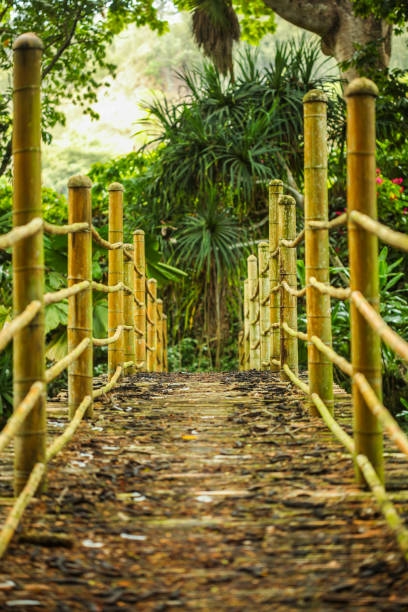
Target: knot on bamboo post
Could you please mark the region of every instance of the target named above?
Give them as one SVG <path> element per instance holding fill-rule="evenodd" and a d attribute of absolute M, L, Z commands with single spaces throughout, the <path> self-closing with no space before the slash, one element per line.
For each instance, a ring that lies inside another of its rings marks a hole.
<path fill-rule="evenodd" d="M 36 49 L 43 50 L 44 46 L 42 41 L 35 33 L 31 32 L 27 32 L 19 36 L 14 42 L 12 46 L 13 50 L 26 49 Z"/>
<path fill-rule="evenodd" d="M 345 91 L 345 96 L 348 97 L 362 95 L 369 95 L 374 97 L 378 97 L 379 93 L 378 88 L 374 82 L 369 79 L 365 77 L 361 77 L 353 80 L 348 86 Z"/>
<path fill-rule="evenodd" d="M 269 182 L 269 187 L 282 187 L 284 182 L 279 179 L 274 179 Z"/>
<path fill-rule="evenodd" d="M 321 102 L 326 103 L 328 102 L 328 98 L 324 91 L 316 89 L 313 89 L 306 93 L 306 94 L 303 98 L 303 103 L 308 103 Z"/>
<path fill-rule="evenodd" d="M 82 175 L 76 175 L 71 177 L 70 177 L 67 184 L 68 188 L 72 189 L 73 188 L 92 188 L 92 182 L 90 178 L 86 176 Z"/>

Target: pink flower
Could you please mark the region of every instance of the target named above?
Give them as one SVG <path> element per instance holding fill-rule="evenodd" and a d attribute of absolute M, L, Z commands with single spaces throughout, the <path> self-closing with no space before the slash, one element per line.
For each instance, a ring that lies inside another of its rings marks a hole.
<path fill-rule="evenodd" d="M 376 181 L 379 185 L 380 184 L 383 182 L 383 179 L 378 176 L 376 179 Z"/>
<path fill-rule="evenodd" d="M 376 168 L 376 173 L 379 174 L 380 174 L 380 169 L 378 168 Z"/>
<path fill-rule="evenodd" d="M 408 208 L 404 208 L 403 210 L 403 214 L 406 215 L 408 214 Z"/>

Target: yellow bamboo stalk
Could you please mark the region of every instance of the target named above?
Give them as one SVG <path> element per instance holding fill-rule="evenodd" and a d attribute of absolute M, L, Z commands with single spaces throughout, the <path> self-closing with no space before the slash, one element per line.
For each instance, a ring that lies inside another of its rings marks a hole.
<path fill-rule="evenodd" d="M 135 342 L 135 358 L 137 362 L 146 362 L 146 293 L 145 286 L 146 282 L 145 271 L 145 235 L 143 230 L 137 230 L 133 233 L 134 255 L 134 278 L 136 306 L 135 309 L 135 325 L 139 330 L 143 332 L 143 335 L 137 334 Z M 144 365 L 144 371 L 148 367 Z"/>
<path fill-rule="evenodd" d="M 46 459 L 47 463 L 53 459 L 72 438 L 90 405 L 92 404 L 92 397 L 88 395 L 84 397 L 71 421 L 63 433 L 55 439 L 47 449 L 46 454 Z"/>
<path fill-rule="evenodd" d="M 311 228 L 310 223 L 328 223 L 327 160 L 327 97 L 324 92 L 317 90 L 310 90 L 304 98 L 304 168 L 305 224 L 306 230 L 305 241 L 306 301 L 307 328 L 309 337 L 308 348 L 308 372 L 310 392 L 318 394 L 332 414 L 334 410 L 333 379 L 333 364 L 309 339 L 315 335 L 325 344 L 331 348 L 332 340 L 330 294 L 317 291 L 316 287 L 309 282 L 312 276 L 323 285 L 329 285 L 329 233 L 327 228 Z M 319 416 L 314 404 L 310 401 L 308 405 L 310 415 Z"/>
<path fill-rule="evenodd" d="M 238 370 L 241 371 L 243 370 L 245 356 L 244 353 L 244 333 L 245 332 L 241 331 L 238 334 Z"/>
<path fill-rule="evenodd" d="M 261 355 L 260 346 L 259 317 L 259 302 L 258 298 L 259 292 L 258 269 L 258 263 L 255 255 L 252 255 L 247 258 L 248 272 L 249 313 L 249 354 L 250 369 L 260 370 L 261 366 L 260 355 Z"/>
<path fill-rule="evenodd" d="M 55 292 L 51 292 L 44 294 L 44 304 L 47 305 L 60 302 L 61 301 L 79 293 L 89 288 L 91 285 L 90 281 L 86 280 L 75 284 L 68 288 L 60 290 Z"/>
<path fill-rule="evenodd" d="M 408 342 L 399 336 L 383 319 L 378 312 L 365 298 L 360 291 L 353 291 L 351 294 L 351 300 L 370 327 L 378 334 L 381 339 L 401 357 L 406 361 L 408 361 Z"/>
<path fill-rule="evenodd" d="M 126 258 L 124 262 L 124 284 L 130 288 L 132 292 L 125 291 L 123 296 L 124 314 L 124 325 L 128 328 L 124 330 L 124 360 L 127 361 L 136 362 L 135 353 L 134 306 L 135 308 L 133 289 L 134 280 L 133 261 L 133 256 L 131 260 Z M 124 372 L 128 374 L 133 374 L 136 372 L 135 367 L 131 366 Z"/>
<path fill-rule="evenodd" d="M 260 323 L 260 369 L 265 370 L 270 370 L 270 364 L 270 302 L 269 279 L 269 242 L 260 242 L 258 246 L 259 276 L 259 301 Z"/>
<path fill-rule="evenodd" d="M 147 372 L 155 372 L 156 356 L 156 348 L 157 344 L 156 333 L 156 307 L 157 285 L 156 279 L 152 278 L 147 281 L 147 344 L 149 348 L 147 356 Z"/>
<path fill-rule="evenodd" d="M 244 282 L 244 356 L 245 354 L 243 370 L 250 370 L 250 341 L 249 308 L 249 282 L 247 278 Z"/>
<path fill-rule="evenodd" d="M 90 339 L 87 337 L 85 337 L 74 350 L 69 353 L 63 358 L 56 363 L 51 367 L 46 370 L 45 377 L 47 384 L 53 380 L 81 355 L 86 349 L 90 343 Z"/>
<path fill-rule="evenodd" d="M 2 558 L 17 528 L 23 513 L 29 503 L 44 480 L 46 465 L 42 462 L 38 462 L 34 466 L 27 480 L 7 518 L 0 535 L 0 558 Z"/>
<path fill-rule="evenodd" d="M 119 243 L 123 243 L 123 195 L 124 187 L 119 183 L 113 183 L 108 187 L 109 197 L 109 242 L 112 244 Z M 108 331 L 109 335 L 114 335 L 117 328 L 123 324 L 123 292 L 108 293 Z M 113 250 L 109 250 L 108 257 L 108 285 L 111 286 L 119 283 L 123 283 L 123 250 L 120 248 Z M 123 366 L 124 356 L 124 351 L 123 336 L 121 335 L 116 342 L 108 346 L 108 381 L 112 377 L 117 368 Z"/>
<path fill-rule="evenodd" d="M 271 328 L 271 371 L 278 372 L 281 368 L 275 364 L 280 361 L 280 328 L 275 324 L 279 324 L 280 318 L 280 296 L 279 291 L 272 291 L 279 283 L 279 237 L 278 214 L 278 201 L 283 192 L 283 183 L 279 180 L 272 180 L 269 185 L 269 239 L 270 261 L 269 272 L 270 270 L 270 296 Z"/>
<path fill-rule="evenodd" d="M 163 337 L 162 339 L 163 333 L 162 321 L 163 311 L 163 302 L 161 299 L 157 299 L 157 317 L 156 332 L 157 340 L 156 363 L 156 371 L 161 372 L 163 371 Z"/>
<path fill-rule="evenodd" d="M 18 332 L 26 327 L 40 311 L 42 307 L 42 303 L 38 300 L 32 302 L 18 315 L 10 322 L 5 323 L 0 333 L 0 352 L 4 349 L 10 341 Z"/>
<path fill-rule="evenodd" d="M 378 238 L 354 223 L 351 218 L 352 211 L 356 210 L 376 219 L 377 215 L 375 171 L 375 97 L 379 94 L 376 86 L 365 77 L 353 81 L 346 90 L 348 114 L 347 136 L 348 214 L 349 258 L 350 266 L 350 291 L 360 291 L 378 312 L 379 305 Z M 382 395 L 380 338 L 365 320 L 353 301 L 351 303 L 351 350 L 353 373 L 362 372 L 380 400 Z M 354 419 L 354 438 L 357 455 L 364 454 L 372 464 L 380 480 L 384 482 L 382 427 L 376 416 L 369 409 L 357 384 L 353 382 L 352 390 Z M 364 476 L 356 464 L 356 475 L 359 483 L 364 484 Z"/>
<path fill-rule="evenodd" d="M 167 344 L 168 340 L 167 339 L 167 315 L 163 313 L 163 358 L 164 372 L 168 372 L 168 359 L 167 348 L 168 350 Z"/>
<path fill-rule="evenodd" d="M 36 218 L 42 219 L 41 184 L 41 116 L 40 97 L 42 42 L 35 34 L 27 33 L 19 37 L 13 44 L 14 56 L 14 83 L 13 100 L 14 104 L 12 149 L 13 153 L 13 227 L 23 226 Z M 14 407 L 16 411 L 34 383 L 45 381 L 45 337 L 43 300 L 44 282 L 43 231 L 41 227 L 36 233 L 13 245 L 13 303 L 14 317 L 20 315 L 32 301 L 40 302 L 41 306 L 36 315 L 24 328 L 18 330 L 14 337 L 13 364 Z M 35 465 L 44 461 L 46 438 L 46 394 L 44 389 L 15 437 L 14 488 L 16 496 L 23 490 Z"/>
<path fill-rule="evenodd" d="M 14 411 L 12 415 L 8 420 L 7 423 L 0 434 L 0 453 L 5 449 L 24 421 L 42 394 L 45 390 L 44 384 L 41 382 L 36 382 L 31 387 L 26 396 L 20 404 Z"/>
<path fill-rule="evenodd" d="M 7 249 L 24 239 L 33 236 L 43 228 L 43 220 L 40 218 L 35 218 L 24 225 L 15 227 L 9 232 L 0 236 L 0 249 Z"/>
<path fill-rule="evenodd" d="M 408 252 L 408 235 L 391 229 L 363 213 L 354 210 L 350 214 L 351 221 L 375 235 L 382 241 L 389 245 Z"/>
<path fill-rule="evenodd" d="M 280 344 L 280 352 L 281 366 L 280 375 L 282 380 L 287 380 L 287 375 L 282 365 L 287 364 L 292 371 L 296 374 L 298 373 L 298 339 L 281 329 L 284 322 L 292 329 L 297 331 L 297 297 L 284 290 L 281 283 L 286 282 L 289 287 L 296 290 L 297 281 L 296 272 L 296 248 L 290 248 L 286 247 L 281 244 L 281 239 L 288 240 L 293 240 L 296 233 L 296 206 L 294 198 L 290 196 L 280 196 L 278 203 L 279 249 L 279 276 L 281 288 L 280 289 L 280 321 L 281 325 Z"/>
<path fill-rule="evenodd" d="M 67 225 L 55 225 L 44 221 L 44 232 L 51 234 L 58 235 L 66 235 L 72 233 L 82 232 L 85 231 L 89 231 L 89 223 L 75 223 Z"/>
<path fill-rule="evenodd" d="M 68 234 L 68 289 L 87 280 L 88 287 L 68 298 L 68 352 L 72 353 L 85 338 L 89 340 L 86 348 L 77 359 L 68 365 L 68 398 L 69 418 L 73 417 L 84 397 L 92 394 L 93 374 L 92 319 L 92 240 L 90 230 L 86 232 Z M 91 191 L 92 184 L 89 178 L 84 176 L 74 176 L 68 180 L 68 223 L 87 223 L 91 227 L 92 214 Z M 88 407 L 86 414 L 86 418 L 92 418 L 93 414 L 92 402 Z"/>
<path fill-rule="evenodd" d="M 114 388 L 120 377 L 123 369 L 122 366 L 118 366 L 115 371 L 110 380 L 107 384 L 100 388 L 96 390 L 93 390 L 92 394 L 92 398 L 95 399 L 99 397 L 104 394 L 108 393 L 110 390 Z"/>

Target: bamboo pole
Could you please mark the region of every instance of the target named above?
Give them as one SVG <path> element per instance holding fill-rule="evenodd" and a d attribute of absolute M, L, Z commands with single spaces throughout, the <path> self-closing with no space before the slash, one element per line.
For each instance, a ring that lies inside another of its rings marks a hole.
<path fill-rule="evenodd" d="M 270 261 L 269 252 L 269 242 L 261 242 L 258 246 L 259 276 L 259 292 L 260 332 L 260 354 L 261 370 L 270 370 L 270 340 L 271 336 L 270 319 L 270 302 L 269 279 L 269 265 Z"/>
<path fill-rule="evenodd" d="M 279 180 L 272 180 L 269 185 L 269 241 L 270 263 L 269 269 L 270 281 L 270 312 L 271 334 L 271 344 L 270 351 L 271 363 L 270 370 L 276 372 L 280 369 L 276 364 L 280 359 L 280 330 L 277 325 L 280 320 L 280 295 L 278 291 L 271 290 L 279 284 L 279 239 L 278 216 L 278 201 L 283 192 L 283 183 Z"/>
<path fill-rule="evenodd" d="M 366 78 L 360 78 L 353 81 L 346 90 L 348 114 L 347 135 L 348 233 L 349 241 L 350 285 L 351 291 L 360 291 L 375 310 L 379 311 L 378 238 L 364 228 L 356 225 L 351 218 L 352 211 L 356 210 L 376 220 L 377 214 L 375 172 L 375 99 L 378 94 L 376 85 Z M 353 374 L 362 373 L 381 402 L 382 396 L 380 338 L 364 318 L 352 300 L 351 305 L 351 351 Z M 380 480 L 384 482 L 383 447 L 382 428 L 379 421 L 369 408 L 357 384 L 353 381 L 352 389 L 354 420 L 354 438 L 357 455 L 364 454 L 372 464 Z M 362 485 L 365 480 L 359 467 L 355 462 L 357 481 Z"/>
<path fill-rule="evenodd" d="M 136 361 L 139 363 L 144 362 L 143 370 L 147 371 L 146 354 L 146 296 L 145 257 L 145 235 L 143 230 L 137 230 L 133 233 L 134 253 L 134 271 L 135 297 L 138 301 L 135 308 L 135 327 L 143 332 L 143 335 L 136 335 L 135 344 Z"/>
<path fill-rule="evenodd" d="M 244 333 L 245 332 L 241 331 L 238 334 L 238 370 L 241 371 L 244 369 Z"/>
<path fill-rule="evenodd" d="M 123 195 L 124 187 L 119 183 L 113 183 L 108 187 L 109 197 L 109 232 L 108 237 L 110 243 L 123 243 Z M 109 335 L 114 335 L 118 326 L 123 325 L 123 291 L 119 291 L 121 292 L 108 294 L 108 331 Z M 108 286 L 123 282 L 123 250 L 120 248 L 113 250 L 109 250 L 108 257 Z M 109 381 L 119 366 L 122 367 L 124 359 L 124 350 L 123 335 L 121 335 L 115 343 L 108 345 L 108 379 Z"/>
<path fill-rule="evenodd" d="M 135 339 L 134 322 L 135 318 L 134 311 L 135 307 L 134 296 L 134 281 L 133 258 L 132 256 L 132 260 L 125 258 L 124 263 L 124 284 L 133 289 L 132 293 L 124 292 L 123 296 L 124 316 L 124 324 L 126 327 L 124 330 L 124 358 L 125 362 L 131 361 L 136 362 L 135 353 Z M 135 366 L 130 366 L 125 373 L 132 374 L 136 373 L 136 369 Z"/>
<path fill-rule="evenodd" d="M 296 375 L 298 372 L 298 341 L 297 337 L 290 335 L 282 328 L 282 324 L 284 323 L 297 332 L 297 297 L 288 292 L 281 285 L 280 292 L 280 321 L 281 325 L 280 346 L 280 357 L 281 363 L 280 376 L 283 381 L 289 379 L 283 367 L 286 363 Z M 293 240 L 296 234 L 296 206 L 294 198 L 290 196 L 280 196 L 278 203 L 278 213 L 279 235 L 280 239 L 289 240 Z M 296 271 L 296 248 L 288 248 L 279 243 L 279 273 L 280 285 L 285 281 L 290 288 L 296 289 L 297 282 Z"/>
<path fill-rule="evenodd" d="M 258 269 L 258 263 L 255 255 L 249 256 L 247 261 L 248 265 L 248 281 L 249 303 L 249 332 L 250 354 L 250 369 L 260 370 L 261 366 L 260 355 L 261 357 L 260 344 L 259 321 L 259 302 L 258 298 L 259 292 Z"/>
<path fill-rule="evenodd" d="M 306 306 L 308 342 L 308 371 L 310 394 L 317 393 L 332 414 L 334 410 L 333 379 L 333 365 L 324 353 L 320 352 L 310 340 L 312 336 L 317 336 L 325 344 L 331 348 L 332 341 L 330 295 L 318 291 L 316 287 L 310 284 L 310 277 L 314 277 L 318 282 L 329 285 L 329 233 L 327 228 L 313 229 L 309 226 L 310 222 L 328 223 L 327 160 L 327 97 L 324 92 L 317 90 L 310 90 L 304 98 L 304 167 L 305 227 Z M 309 413 L 313 416 L 320 416 L 313 402 L 308 402 Z"/>
<path fill-rule="evenodd" d="M 13 228 L 27 224 L 34 218 L 42 218 L 41 185 L 41 118 L 40 97 L 42 42 L 35 34 L 27 33 L 19 37 L 13 44 L 14 56 L 14 89 L 13 96 L 14 106 L 12 146 L 14 167 L 13 175 Z M 43 296 L 44 284 L 43 231 L 40 227 L 36 233 L 13 246 L 13 305 L 14 317 L 19 316 L 32 301 L 40 302 L 41 306 L 35 317 L 23 328 L 18 330 L 14 336 L 13 365 L 14 410 L 18 409 L 34 382 L 45 382 L 45 337 Z M 26 484 L 35 465 L 44 461 L 46 438 L 46 386 L 15 437 L 14 484 L 15 494 L 19 494 Z"/>
<path fill-rule="evenodd" d="M 157 311 L 156 334 L 157 341 L 156 360 L 156 371 L 161 372 L 163 371 L 163 337 L 162 339 L 163 331 L 162 321 L 163 311 L 163 302 L 161 299 L 157 299 Z"/>
<path fill-rule="evenodd" d="M 147 281 L 147 286 L 148 290 L 147 295 L 147 344 L 150 350 L 148 351 L 147 358 L 147 372 L 155 372 L 156 356 L 156 348 L 157 344 L 156 339 L 156 316 L 157 312 L 156 307 L 157 285 L 156 279 L 152 278 Z"/>
<path fill-rule="evenodd" d="M 88 280 L 89 286 L 82 291 L 68 297 L 68 353 L 72 352 L 85 338 L 89 339 L 88 346 L 75 361 L 68 366 L 68 398 L 69 418 L 73 418 L 78 407 L 86 395 L 91 395 L 93 380 L 92 314 L 92 242 L 90 229 L 85 232 L 68 234 L 68 288 Z M 91 191 L 92 184 L 89 178 L 84 176 L 74 176 L 68 180 L 68 224 L 86 222 L 91 228 L 92 214 Z M 92 402 L 87 409 L 86 418 L 93 418 L 93 407 Z"/>
<path fill-rule="evenodd" d="M 249 282 L 247 278 L 244 282 L 244 356 L 245 354 L 243 369 L 248 371 L 250 368 L 250 342 L 249 309 Z"/>
<path fill-rule="evenodd" d="M 163 313 L 163 320 L 162 318 L 163 326 L 163 364 L 164 372 L 168 372 L 168 362 L 167 345 L 168 339 L 167 328 L 167 315 Z"/>

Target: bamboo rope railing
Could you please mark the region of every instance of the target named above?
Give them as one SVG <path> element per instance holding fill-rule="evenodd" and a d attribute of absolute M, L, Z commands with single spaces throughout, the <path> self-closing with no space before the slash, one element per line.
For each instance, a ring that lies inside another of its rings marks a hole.
<path fill-rule="evenodd" d="M 378 503 L 385 519 L 396 536 L 404 556 L 408 559 L 408 533 L 386 493 L 383 484 L 384 478 L 382 436 L 383 429 L 402 453 L 408 456 L 408 438 L 383 404 L 381 396 L 381 364 L 380 339 L 404 360 L 408 362 L 408 342 L 397 334 L 379 315 L 378 238 L 388 245 L 408 251 L 408 236 L 390 229 L 376 220 L 375 165 L 375 98 L 378 90 L 371 81 L 363 78 L 352 82 L 346 92 L 348 108 L 348 212 L 328 221 L 327 214 L 326 96 L 317 90 L 309 92 L 304 98 L 305 138 L 305 230 L 294 236 L 294 223 L 283 216 L 288 200 L 282 193 L 282 181 L 271 181 L 269 193 L 270 313 L 270 370 L 279 372 L 305 394 L 311 415 L 320 416 L 332 432 L 348 449 L 354 460 L 358 483 L 368 486 Z M 343 288 L 330 286 L 329 265 L 328 231 L 347 224 L 350 261 L 350 287 Z M 336 353 L 331 346 L 330 298 L 349 301 L 351 309 L 351 362 Z M 333 364 L 351 378 L 354 440 L 337 424 L 333 416 Z M 296 360 L 284 344 L 290 338 L 306 342 L 308 349 L 308 383 L 298 377 Z M 300 289 L 286 279 L 293 271 L 293 262 L 296 258 L 296 247 L 304 236 L 305 240 L 306 287 Z M 248 327 L 255 324 L 254 305 L 250 313 L 244 298 L 244 323 L 239 360 L 241 369 L 248 369 L 248 354 L 255 349 L 252 342 L 247 348 L 245 341 Z M 301 298 L 306 293 L 307 333 L 298 331 L 293 313 L 284 300 Z M 255 301 L 257 279 L 252 272 L 250 298 Z M 257 259 L 253 254 L 249 259 L 256 271 Z M 280 354 L 276 349 L 280 337 Z"/>
<path fill-rule="evenodd" d="M 14 106 L 13 157 L 14 161 L 13 230 L 0 237 L 0 249 L 13 248 L 14 318 L 5 324 L 0 332 L 0 352 L 14 339 L 14 412 L 0 434 L 0 452 L 14 439 L 15 451 L 14 487 L 17 498 L 0 533 L 0 557 L 4 554 L 26 507 L 35 494 L 42 491 L 47 465 L 71 439 L 84 418 L 93 418 L 93 401 L 113 389 L 124 372 L 132 373 L 146 369 L 146 320 L 136 316 L 133 305 L 145 310 L 144 242 L 136 258 L 136 247 L 122 242 L 121 208 L 124 188 L 116 182 L 108 188 L 111 204 L 109 241 L 104 240 L 92 225 L 91 196 L 91 180 L 82 176 L 72 177 L 68 183 L 68 224 L 59 226 L 45 222 L 42 217 L 40 145 L 40 94 L 42 42 L 32 33 L 20 36 L 14 44 Z M 43 232 L 68 236 L 68 288 L 44 294 Z M 44 307 L 68 299 L 68 354 L 45 370 Z M 46 385 L 68 368 L 68 404 L 70 423 L 62 434 L 46 448 Z M 111 313 L 108 338 L 92 338 L 92 290 L 107 293 Z M 115 347 L 114 359 L 108 360 L 113 366 L 107 383 L 100 388 L 93 389 L 93 361 L 92 346 Z M 167 326 L 162 301 L 155 298 L 153 304 L 159 313 L 160 325 L 157 329 L 160 355 L 156 357 L 156 344 L 152 349 L 156 371 L 167 368 Z M 109 252 L 108 285 L 92 281 L 92 240 Z M 125 353 L 115 348 L 125 333 Z M 130 262 L 123 277 L 123 253 Z M 135 353 L 135 337 L 144 341 L 138 344 L 142 349 Z M 141 267 L 143 280 L 142 291 L 137 285 Z"/>

